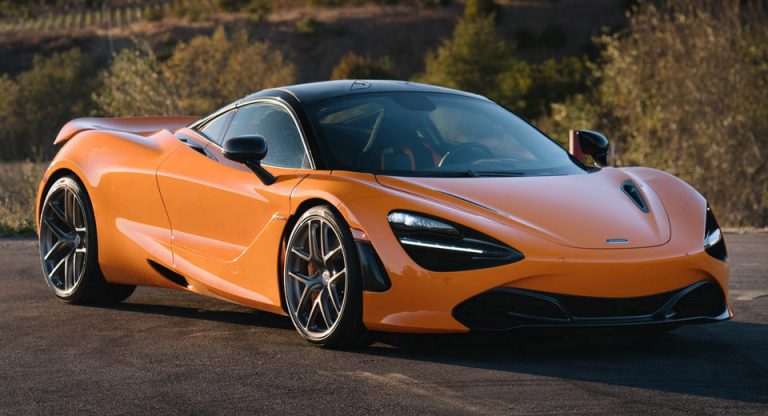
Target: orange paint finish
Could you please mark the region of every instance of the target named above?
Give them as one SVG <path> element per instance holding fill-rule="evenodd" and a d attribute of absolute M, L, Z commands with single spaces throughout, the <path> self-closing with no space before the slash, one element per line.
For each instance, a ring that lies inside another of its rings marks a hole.
<path fill-rule="evenodd" d="M 392 289 L 382 293 L 364 293 L 364 319 L 367 327 L 374 330 L 404 332 L 461 332 L 467 329 L 452 318 L 451 311 L 459 303 L 475 295 L 496 287 L 513 287 L 575 295 L 601 297 L 637 297 L 678 289 L 704 279 L 715 278 L 727 294 L 727 264 L 708 256 L 703 249 L 705 201 L 698 194 L 687 196 L 691 187 L 676 179 L 664 191 L 683 192 L 687 201 L 685 209 L 674 211 L 670 218 L 672 237 L 653 247 L 592 249 L 576 248 L 552 240 L 545 224 L 533 226 L 456 198 L 449 197 L 425 188 L 402 186 L 408 193 L 391 190 L 374 197 L 364 190 L 358 198 L 348 200 L 342 211 L 356 212 L 356 227 L 363 229 L 373 242 L 392 280 Z M 394 236 L 386 220 L 391 207 L 425 213 L 462 224 L 501 240 L 525 254 L 526 258 L 520 262 L 495 268 L 456 272 L 432 272 L 422 269 L 407 255 Z M 599 218 L 593 218 L 590 223 L 596 228 L 591 233 L 615 238 L 611 230 L 602 229 Z M 548 178 L 509 178 L 506 183 L 513 187 L 513 181 L 532 181 L 544 186 Z M 630 170 L 638 182 L 656 170 Z M 478 178 L 453 179 L 476 185 Z M 571 220 L 573 229 L 580 229 L 584 224 Z M 558 231 L 566 228 L 570 222 L 557 223 Z M 608 169 L 593 175 L 616 175 Z M 401 181 L 393 178 L 381 178 L 382 182 Z M 499 202 L 506 203 L 503 194 L 498 193 Z M 420 178 L 412 182 L 430 183 Z M 563 195 L 564 200 L 574 200 L 568 195 Z M 428 200 L 418 195 L 429 195 Z"/>
<path fill-rule="evenodd" d="M 85 186 L 93 205 L 99 242 L 99 260 L 102 271 L 109 282 L 174 287 L 168 281 L 159 276 L 147 263 L 148 258 L 164 265 L 172 262 L 172 252 L 170 242 L 170 228 L 157 187 L 155 169 L 167 155 L 182 144 L 168 131 L 161 131 L 150 137 L 144 137 L 118 132 L 85 131 L 70 139 L 53 160 L 45 177 L 65 169 L 73 172 Z M 130 168 L 114 169 L 120 166 L 130 166 Z M 44 193 L 40 192 L 37 198 L 42 198 Z M 38 200 L 38 211 L 42 202 Z"/>
<path fill-rule="evenodd" d="M 180 129 L 176 135 L 165 129 L 145 136 L 135 134 L 160 125 L 182 128 L 183 117 L 141 122 L 130 132 L 90 131 L 81 120 L 61 132 L 66 142 L 46 173 L 38 199 L 54 176 L 68 169 L 82 181 L 91 198 L 97 222 L 100 265 L 108 282 L 160 286 L 187 290 L 282 314 L 280 283 L 281 259 L 287 224 L 298 216 L 300 207 L 316 202 L 329 203 L 341 213 L 348 225 L 368 237 L 385 266 L 392 288 L 382 293 L 364 292 L 363 321 L 371 330 L 407 332 L 463 332 L 468 330 L 450 315 L 457 303 L 496 287 L 511 287 L 585 296 L 610 297 L 638 297 L 678 289 L 704 279 L 715 279 L 727 294 L 728 266 L 703 252 L 706 201 L 688 185 L 670 175 L 649 168 L 605 169 L 595 173 L 562 177 L 480 178 L 396 178 L 357 173 L 303 169 L 291 170 L 267 167 L 278 182 L 264 186 L 249 169 L 224 158 L 220 149 L 190 129 Z M 430 272 L 417 265 L 405 252 L 388 225 L 387 216 L 394 209 L 415 211 L 461 224 L 502 241 L 526 255 L 522 261 L 504 266 L 459 272 Z M 624 194 L 603 194 L 599 190 L 617 187 L 628 178 L 638 184 L 651 209 L 648 214 L 640 212 Z M 173 284 L 149 266 L 150 259 L 184 276 L 190 284 L 185 288 Z M 179 133 L 201 144 L 206 156 L 179 141 Z M 626 237 L 628 245 L 606 246 L 605 239 Z"/>
<path fill-rule="evenodd" d="M 91 130 L 105 130 L 127 132 L 143 136 L 147 136 L 156 132 L 163 130 L 174 130 L 180 126 L 186 125 L 195 121 L 200 117 L 192 116 L 176 116 L 172 117 L 142 117 L 120 118 L 80 118 L 72 120 L 64 125 L 57 136 L 54 141 L 54 145 L 59 145 L 81 132 Z"/>
<path fill-rule="evenodd" d="M 307 171 L 269 168 L 278 178 L 277 182 L 269 186 L 262 184 L 251 171 L 241 165 L 225 159 L 218 147 L 208 143 L 206 150 L 211 157 L 205 157 L 189 147 L 183 146 L 167 158 L 158 168 L 157 178 L 173 231 L 174 263 L 177 272 L 187 277 L 193 291 L 231 300 L 238 303 L 282 314 L 278 274 L 282 240 L 291 205 L 290 195 L 294 188 L 306 175 Z M 182 132 L 188 139 L 204 141 L 195 132 L 186 129 Z"/>

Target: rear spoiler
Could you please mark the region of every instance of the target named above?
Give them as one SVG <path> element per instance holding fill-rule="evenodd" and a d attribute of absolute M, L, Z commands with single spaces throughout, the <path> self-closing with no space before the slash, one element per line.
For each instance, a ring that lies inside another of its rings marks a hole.
<path fill-rule="evenodd" d="M 160 116 L 156 117 L 136 117 L 114 118 L 80 118 L 70 121 L 64 125 L 57 136 L 54 141 L 54 145 L 60 144 L 71 138 L 82 131 L 93 130 L 108 130 L 132 133 L 145 136 L 161 130 L 166 130 L 173 131 L 186 126 L 199 119 L 197 116 Z"/>

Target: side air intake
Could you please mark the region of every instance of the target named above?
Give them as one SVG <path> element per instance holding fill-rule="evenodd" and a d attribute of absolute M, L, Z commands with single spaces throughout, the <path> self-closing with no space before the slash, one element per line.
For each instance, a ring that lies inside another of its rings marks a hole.
<path fill-rule="evenodd" d="M 187 280 L 181 275 L 166 267 L 152 260 L 148 260 L 149 265 L 166 279 L 175 284 L 184 287 L 189 287 Z"/>
<path fill-rule="evenodd" d="M 632 180 L 628 180 L 623 182 L 621 186 L 622 191 L 626 194 L 641 211 L 645 213 L 649 212 L 648 206 L 642 194 Z"/>

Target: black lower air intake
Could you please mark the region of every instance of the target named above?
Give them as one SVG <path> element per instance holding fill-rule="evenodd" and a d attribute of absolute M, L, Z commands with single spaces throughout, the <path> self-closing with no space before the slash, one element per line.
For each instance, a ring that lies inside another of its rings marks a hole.
<path fill-rule="evenodd" d="M 716 281 L 707 280 L 676 290 L 647 296 L 627 298 L 608 298 L 580 296 L 540 292 L 511 288 L 498 288 L 475 296 L 461 303 L 453 309 L 453 315 L 455 319 L 472 330 L 491 331 L 507 330 L 525 326 L 614 326 L 644 324 L 673 323 L 683 320 L 709 322 L 720 320 L 727 309 L 724 293 Z"/>

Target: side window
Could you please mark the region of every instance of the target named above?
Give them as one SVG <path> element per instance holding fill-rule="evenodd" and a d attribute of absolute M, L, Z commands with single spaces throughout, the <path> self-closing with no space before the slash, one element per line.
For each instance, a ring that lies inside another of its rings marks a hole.
<path fill-rule="evenodd" d="M 277 105 L 266 103 L 256 103 L 237 110 L 224 138 L 224 142 L 230 138 L 247 135 L 259 135 L 266 139 L 268 146 L 267 156 L 262 163 L 272 166 L 290 168 L 308 168 L 309 164 L 299 131 L 291 115 L 283 108 Z"/>
<path fill-rule="evenodd" d="M 225 130 L 234 112 L 230 111 L 226 113 L 219 116 L 208 122 L 199 129 L 203 134 L 213 141 L 218 144 L 222 144 L 222 137 Z"/>

